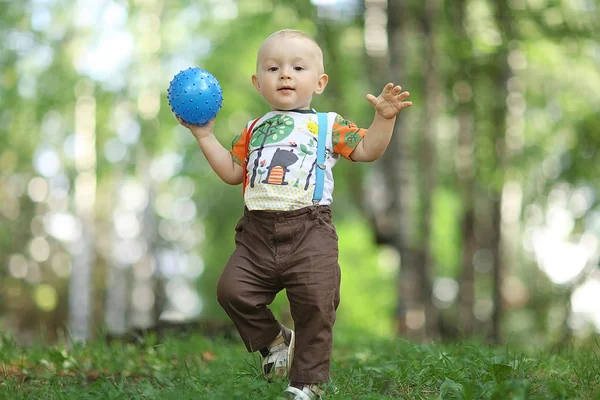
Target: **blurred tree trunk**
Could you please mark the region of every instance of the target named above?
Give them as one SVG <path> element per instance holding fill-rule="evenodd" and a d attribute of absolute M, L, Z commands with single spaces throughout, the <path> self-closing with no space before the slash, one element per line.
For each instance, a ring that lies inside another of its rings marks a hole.
<path fill-rule="evenodd" d="M 76 177 L 74 184 L 74 196 L 75 212 L 81 224 L 81 236 L 72 249 L 73 265 L 69 289 L 69 328 L 71 339 L 75 341 L 84 342 L 89 339 L 92 316 L 92 284 L 91 280 L 92 268 L 95 262 L 95 222 L 96 178 L 96 102 L 93 85 L 81 84 L 87 88 L 83 89 L 78 98 L 75 107 L 75 134 L 78 144 L 75 156 Z"/>
<path fill-rule="evenodd" d="M 109 267 L 107 274 L 104 322 L 106 326 L 106 330 L 109 335 L 118 336 L 124 335 L 127 331 L 129 327 L 128 320 L 129 312 L 129 298 L 128 294 L 131 293 L 130 280 L 130 267 L 127 265 L 122 265 L 113 261 Z"/>
<path fill-rule="evenodd" d="M 135 209 L 136 216 L 143 229 L 137 239 L 144 243 L 147 248 L 146 253 L 131 266 L 132 271 L 130 280 L 132 288 L 127 303 L 129 308 L 128 329 L 146 329 L 156 325 L 167 301 L 165 291 L 166 279 L 162 279 L 158 256 L 159 250 L 158 217 L 155 210 L 155 194 L 156 188 L 150 172 L 154 155 L 163 151 L 150 141 L 139 141 L 135 149 L 135 164 L 133 176 L 142 183 L 145 190 L 146 202 L 142 209 Z M 140 97 L 143 93 L 159 101 L 162 95 L 162 82 L 151 77 L 160 76 L 163 69 L 161 62 L 163 56 L 161 48 L 157 46 L 147 49 L 132 70 L 133 75 L 139 75 L 147 78 L 148 83 L 140 87 L 135 86 L 136 79 L 132 79 L 131 88 L 135 90 Z M 161 24 L 167 22 L 162 20 L 168 15 L 169 9 L 164 0 L 147 2 L 141 2 L 137 5 L 135 18 L 142 21 L 158 16 L 156 28 L 151 30 L 141 30 L 137 32 L 140 42 L 161 43 Z M 159 110 L 147 112 L 149 114 L 138 113 L 146 137 L 161 136 L 161 125 L 156 123 L 156 116 Z"/>
<path fill-rule="evenodd" d="M 438 311 L 432 300 L 432 275 L 435 269 L 431 235 L 433 219 L 432 210 L 432 205 L 437 183 L 437 161 L 436 146 L 437 142 L 438 100 L 440 93 L 439 82 L 436 68 L 438 64 L 436 46 L 436 39 L 439 22 L 438 16 L 439 10 L 439 0 L 424 0 L 424 12 L 421 18 L 421 26 L 424 42 L 424 97 L 423 134 L 420 138 L 422 142 L 421 161 L 421 169 L 424 173 L 423 185 L 421 193 L 422 205 L 422 217 L 423 235 L 421 240 L 423 259 L 422 267 L 417 268 L 421 287 L 421 299 L 425 312 L 426 334 L 429 338 L 439 336 Z"/>
<path fill-rule="evenodd" d="M 431 199 L 436 183 L 436 167 L 435 158 L 436 128 L 435 124 L 437 112 L 436 98 L 439 92 L 439 83 L 434 69 L 436 55 L 433 28 L 436 18 L 437 0 L 431 0 L 426 5 L 427 10 L 420 15 L 425 39 L 426 64 L 424 81 L 425 89 L 424 119 L 431 120 L 430 124 L 413 123 L 412 126 L 424 126 L 424 139 L 421 163 L 425 173 L 423 192 L 425 208 L 417 211 L 416 203 L 420 190 L 417 177 L 416 138 L 415 128 L 409 130 L 407 121 L 408 115 L 403 113 L 398 116 L 390 145 L 381 159 L 375 165 L 366 203 L 370 206 L 369 213 L 375 228 L 377 242 L 389 244 L 397 250 L 400 256 L 400 268 L 397 297 L 397 334 L 417 340 L 438 336 L 438 314 L 432 300 L 431 274 L 433 259 L 430 247 L 431 217 Z M 409 35 L 408 4 L 401 0 L 390 0 L 386 2 L 373 0 L 365 2 L 365 40 L 372 86 L 379 88 L 391 81 L 404 87 L 404 90 L 410 90 L 407 71 L 409 67 L 406 61 L 407 44 L 411 39 Z M 387 46 L 382 46 L 379 34 L 384 30 L 387 34 Z M 421 223 L 424 235 L 419 236 L 417 228 Z M 387 20 L 387 26 L 379 23 Z M 387 19 L 381 18 L 387 14 Z"/>
<path fill-rule="evenodd" d="M 113 254 L 108 257 L 109 262 L 106 281 L 105 298 L 104 322 L 108 334 L 118 336 L 125 334 L 128 328 L 128 293 L 130 293 L 130 269 L 128 265 L 123 265 L 118 259 L 113 249 Z M 121 164 L 116 169 L 113 179 L 115 183 L 113 196 L 114 204 L 119 204 L 120 190 L 124 182 Z M 111 248 L 115 249 L 116 245 L 120 239 L 116 232 L 114 218 L 111 222 L 112 230 L 111 240 L 112 242 Z"/>
<path fill-rule="evenodd" d="M 456 54 L 458 61 L 458 67 L 454 72 L 456 79 L 453 90 L 457 105 L 458 133 L 458 145 L 455 160 L 463 210 L 461 225 L 462 235 L 462 259 L 460 275 L 460 294 L 459 313 L 460 331 L 466 335 L 470 335 L 474 332 L 475 326 L 474 306 L 475 302 L 475 273 L 473 260 L 477 247 L 477 241 L 475 235 L 475 207 L 476 199 L 475 195 L 474 140 L 473 123 L 474 105 L 471 85 L 468 74 L 472 67 L 470 60 L 472 56 L 471 42 L 465 29 L 466 0 L 457 0 L 449 4 L 455 44 Z"/>
<path fill-rule="evenodd" d="M 366 181 L 366 186 L 363 190 L 363 203 L 367 214 L 374 231 L 376 244 L 393 246 L 398 250 L 394 237 L 398 232 L 398 224 L 394 219 L 399 215 L 397 210 L 398 192 L 395 188 L 395 182 L 391 178 L 394 158 L 390 155 L 396 151 L 396 140 L 393 136 L 390 145 L 381 159 L 372 164 L 369 177 Z M 380 25 L 375 16 L 387 18 L 386 1 L 376 2 L 376 3 L 366 0 L 364 16 L 365 58 L 367 67 L 369 83 L 375 92 L 379 90 L 390 81 L 391 74 L 390 69 L 390 58 L 386 28 L 384 24 Z M 371 37 L 381 30 L 385 40 L 385 47 L 377 50 L 369 48 Z"/>
<path fill-rule="evenodd" d="M 320 21 L 318 24 L 318 33 L 319 41 L 324 51 L 328 56 L 327 71 L 333 76 L 337 76 L 341 75 L 341 68 L 340 63 L 345 61 L 342 54 L 340 54 L 340 37 L 339 32 L 336 27 L 332 26 L 326 21 Z M 345 109 L 344 103 L 347 101 L 348 97 L 343 97 L 343 90 L 338 79 L 333 79 L 328 83 L 327 90 L 327 96 L 332 99 L 333 104 L 339 105 L 339 109 Z M 351 97 L 352 102 L 356 100 Z"/>
<path fill-rule="evenodd" d="M 463 206 L 465 208 L 461 223 L 462 237 L 462 266 L 459 285 L 460 289 L 459 319 L 460 325 L 460 330 L 463 334 L 468 336 L 474 333 L 475 329 L 475 317 L 474 313 L 475 299 L 475 272 L 473 260 L 477 249 L 477 242 L 475 236 L 475 220 L 473 186 L 473 182 L 470 178 L 462 179 L 461 186 Z M 459 119 L 465 119 L 468 117 L 463 115 Z M 461 126 L 462 129 L 470 129 L 464 126 Z M 466 124 L 469 122 L 463 121 L 461 122 Z M 464 141 L 469 139 L 462 138 Z M 460 145 L 465 145 L 464 142 Z"/>
<path fill-rule="evenodd" d="M 499 342 L 501 338 L 501 327 L 503 312 L 503 305 L 501 288 L 502 288 L 504 274 L 503 271 L 503 264 L 501 246 L 501 198 L 499 192 L 491 199 L 492 205 L 492 231 L 490 235 L 493 260 L 492 268 L 493 278 L 493 304 L 492 321 L 490 337 L 494 342 Z"/>
<path fill-rule="evenodd" d="M 160 260 L 160 243 L 161 239 L 158 233 L 158 226 L 159 222 L 155 210 L 155 206 L 156 192 L 154 188 L 150 186 L 148 192 L 149 197 L 147 206 L 145 208 L 143 218 L 143 223 L 144 229 L 148 231 L 145 235 L 149 248 L 147 260 L 143 260 L 147 263 L 147 267 L 152 273 L 152 280 L 154 299 L 152 310 L 152 316 L 155 324 L 160 324 L 160 319 L 167 303 L 166 284 L 162 271 Z"/>
<path fill-rule="evenodd" d="M 509 47 L 516 37 L 512 23 L 511 11 L 507 0 L 499 0 L 495 3 L 495 16 L 497 25 L 502 35 L 502 42 L 493 60 L 494 64 L 494 77 L 496 97 L 491 115 L 495 152 L 493 169 L 495 176 L 491 190 L 492 231 L 490 239 L 493 258 L 493 310 L 492 314 L 491 339 L 496 342 L 501 341 L 501 329 L 503 313 L 503 307 L 502 290 L 505 268 L 502 251 L 502 192 L 505 181 L 505 171 L 507 167 L 506 148 L 507 110 L 508 85 L 511 74 L 508 61 Z"/>
<path fill-rule="evenodd" d="M 132 314 L 131 323 L 132 327 L 145 329 L 157 324 L 159 320 L 166 294 L 163 280 L 159 278 L 158 268 L 158 250 L 159 246 L 158 219 L 155 211 L 155 188 L 150 173 L 150 161 L 144 149 L 142 145 L 138 150 L 138 168 L 137 175 L 144 184 L 147 195 L 147 201 L 139 217 L 143 228 L 142 237 L 147 246 L 147 253 L 134 266 L 133 281 L 134 293 L 153 294 L 139 298 L 131 298 L 132 308 Z"/>
<path fill-rule="evenodd" d="M 412 138 L 413 132 L 406 122 L 405 116 L 401 114 L 397 119 L 391 142 L 382 160 L 383 169 L 388 176 L 388 182 L 391 192 L 390 215 L 393 222 L 392 244 L 398 251 L 401 259 L 397 303 L 397 331 L 399 335 L 422 340 L 425 335 L 424 328 L 426 307 L 423 302 L 425 296 L 421 282 L 422 258 L 419 254 L 414 220 L 410 217 L 414 214 L 414 202 L 418 189 L 414 179 L 415 165 L 412 148 Z M 405 60 L 408 27 L 406 19 L 408 6 L 404 0 L 388 0 L 387 30 L 389 46 L 389 58 L 390 80 L 398 84 L 406 86 L 407 75 L 405 72 L 407 68 Z"/>

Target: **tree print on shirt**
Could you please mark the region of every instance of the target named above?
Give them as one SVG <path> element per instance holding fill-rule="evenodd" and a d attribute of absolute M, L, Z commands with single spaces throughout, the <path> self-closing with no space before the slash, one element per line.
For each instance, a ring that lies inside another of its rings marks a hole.
<path fill-rule="evenodd" d="M 316 170 L 317 166 L 317 159 L 315 156 L 315 158 L 308 173 L 308 175 L 305 182 L 304 190 L 308 190 L 309 184 L 314 171 Z M 324 165 L 330 157 L 330 151 L 326 147 L 325 152 Z"/>
<path fill-rule="evenodd" d="M 259 166 L 259 159 L 261 158 L 262 152 L 266 144 L 277 143 L 289 136 L 292 132 L 294 128 L 294 122 L 293 118 L 286 115 L 276 115 L 262 122 L 253 132 L 250 142 L 250 146 L 254 147 L 258 153 L 255 158 L 250 183 L 250 187 L 254 187 L 256 177 Z"/>
<path fill-rule="evenodd" d="M 301 144 L 300 146 L 300 150 L 301 150 L 298 155 L 302 158 L 302 161 L 300 167 L 301 169 L 307 156 L 315 154 L 313 153 L 315 152 L 311 150 L 316 148 L 316 142 L 315 140 L 311 138 L 308 144 L 308 145 Z"/>

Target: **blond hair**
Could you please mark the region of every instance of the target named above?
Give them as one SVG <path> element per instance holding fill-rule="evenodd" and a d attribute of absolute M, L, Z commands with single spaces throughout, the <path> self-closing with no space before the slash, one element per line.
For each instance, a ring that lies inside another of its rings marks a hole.
<path fill-rule="evenodd" d="M 300 37 L 305 38 L 311 41 L 318 46 L 315 40 L 307 34 L 299 30 L 291 29 L 283 29 L 273 33 L 265 39 L 263 43 L 265 43 L 273 39 L 287 37 L 289 38 L 294 37 Z"/>
<path fill-rule="evenodd" d="M 273 33 L 266 38 L 261 45 L 258 51 L 257 56 L 257 67 L 260 58 L 259 56 L 262 50 L 266 45 L 272 41 L 283 38 L 302 38 L 307 40 L 314 44 L 316 53 L 316 59 L 319 64 L 320 69 L 322 74 L 324 70 L 323 53 L 321 48 L 317 42 L 313 38 L 307 34 L 299 30 L 291 29 L 283 29 Z"/>

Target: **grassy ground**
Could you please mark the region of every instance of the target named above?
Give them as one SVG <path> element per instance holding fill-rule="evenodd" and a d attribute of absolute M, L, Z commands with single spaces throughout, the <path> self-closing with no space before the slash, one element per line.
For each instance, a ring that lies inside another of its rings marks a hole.
<path fill-rule="evenodd" d="M 246 352 L 238 341 L 210 340 L 191 335 L 184 337 L 167 339 L 159 343 L 151 336 L 144 338 L 140 344 L 94 343 L 68 350 L 60 347 L 20 348 L 7 338 L 0 337 L 0 399 L 211 399 L 277 399 L 287 383 L 283 381 L 268 383 L 261 379 L 259 358 Z M 327 399 L 600 399 L 600 344 L 587 351 L 531 352 L 514 351 L 510 347 L 492 348 L 475 343 L 450 345 L 414 345 L 402 340 L 358 338 L 336 340 L 332 369 L 332 382 L 327 388 Z"/>

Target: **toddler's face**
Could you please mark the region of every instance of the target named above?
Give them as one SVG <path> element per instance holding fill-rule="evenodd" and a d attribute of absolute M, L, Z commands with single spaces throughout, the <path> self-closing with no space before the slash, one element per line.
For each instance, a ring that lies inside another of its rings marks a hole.
<path fill-rule="evenodd" d="M 326 85 L 328 77 L 323 72 L 321 53 L 316 44 L 307 38 L 299 37 L 280 37 L 267 42 L 259 51 L 257 67 L 257 73 L 251 77 L 256 88 L 271 106 L 275 110 L 288 110 L 309 109 L 313 94 L 321 94 Z"/>

